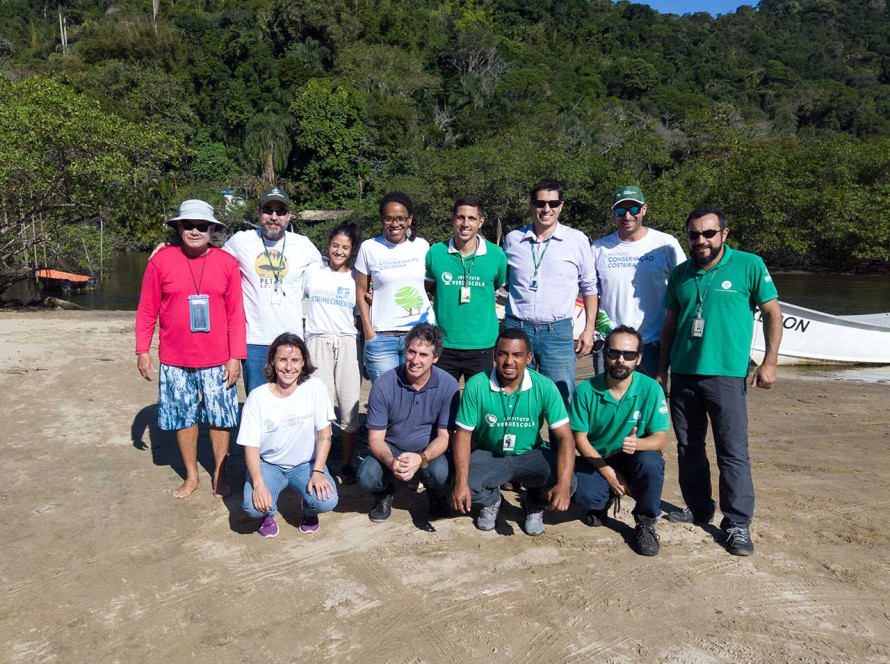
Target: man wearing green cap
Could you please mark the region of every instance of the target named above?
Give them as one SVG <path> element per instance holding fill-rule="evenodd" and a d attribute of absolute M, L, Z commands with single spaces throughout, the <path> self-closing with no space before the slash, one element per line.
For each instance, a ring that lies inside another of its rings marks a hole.
<path fill-rule="evenodd" d="M 599 280 L 600 308 L 609 318 L 614 326 L 629 326 L 638 330 L 643 339 L 643 358 L 640 369 L 652 378 L 657 374 L 660 353 L 659 342 L 664 315 L 663 298 L 671 270 L 687 259 L 676 237 L 645 226 L 643 222 L 648 209 L 643 193 L 639 186 L 629 185 L 615 190 L 611 209 L 617 228 L 616 232 L 595 241 L 592 248 Z"/>

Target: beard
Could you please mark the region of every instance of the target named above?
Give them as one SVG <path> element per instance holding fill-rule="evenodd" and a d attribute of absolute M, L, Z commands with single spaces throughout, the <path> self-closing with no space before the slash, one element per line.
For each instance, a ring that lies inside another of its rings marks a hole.
<path fill-rule="evenodd" d="M 693 252 L 693 258 L 696 264 L 700 266 L 703 266 L 708 264 L 714 260 L 719 256 L 722 249 L 722 244 L 718 247 L 711 247 L 707 254 L 703 255 Z"/>
<path fill-rule="evenodd" d="M 278 229 L 272 229 L 267 226 L 262 226 L 262 235 L 265 240 L 272 241 L 277 241 L 281 239 L 284 235 L 285 231 L 285 227 L 283 226 Z"/>
<path fill-rule="evenodd" d="M 623 380 L 630 376 L 633 371 L 632 367 L 625 364 L 624 365 L 612 364 L 607 369 L 609 376 L 616 380 Z"/>

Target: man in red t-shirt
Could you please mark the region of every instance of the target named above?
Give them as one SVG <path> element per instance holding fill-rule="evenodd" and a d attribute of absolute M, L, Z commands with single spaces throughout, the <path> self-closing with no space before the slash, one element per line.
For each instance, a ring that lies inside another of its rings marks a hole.
<path fill-rule="evenodd" d="M 149 352 L 156 322 L 160 321 L 158 423 L 161 430 L 174 430 L 186 469 L 186 480 L 172 493 L 175 498 L 187 498 L 199 485 L 197 455 L 198 422 L 208 422 L 215 461 L 213 488 L 215 495 L 223 497 L 231 493 L 224 474 L 229 442 L 229 428 L 238 425 L 238 405 L 235 384 L 241 373 L 240 360 L 246 359 L 246 331 L 239 264 L 233 256 L 209 244 L 213 229 L 226 227 L 214 218 L 212 206 L 202 200 L 187 200 L 180 205 L 179 214 L 168 222 L 180 235 L 181 245 L 164 247 L 150 259 L 143 280 L 136 320 L 136 350 L 138 371 L 149 382 L 156 371 Z"/>

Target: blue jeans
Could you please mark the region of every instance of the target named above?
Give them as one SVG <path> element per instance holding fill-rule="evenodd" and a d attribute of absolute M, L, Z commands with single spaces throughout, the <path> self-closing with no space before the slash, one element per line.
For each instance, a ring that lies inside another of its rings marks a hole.
<path fill-rule="evenodd" d="M 369 378 L 372 383 L 381 375 L 387 371 L 395 368 L 404 363 L 405 359 L 405 334 L 378 333 L 375 337 L 364 342 L 364 363 Z"/>
<path fill-rule="evenodd" d="M 536 507 L 546 507 L 547 503 L 543 490 L 555 485 L 557 478 L 557 455 L 555 451 L 545 448 L 537 448 L 518 455 L 502 455 L 479 449 L 474 450 L 470 457 L 468 482 L 473 504 L 484 506 L 494 505 L 500 498 L 500 486 L 508 482 L 519 481 L 529 489 L 527 502 Z M 575 490 L 575 481 L 573 477 L 571 491 Z"/>
<path fill-rule="evenodd" d="M 358 470 L 358 483 L 361 488 L 379 498 L 391 492 L 395 478 L 390 469 L 383 466 L 373 455 L 369 454 L 364 459 Z M 419 480 L 432 492 L 438 491 L 444 488 L 448 481 L 449 469 L 445 454 L 431 460 L 426 469 L 418 469 L 414 477 Z M 394 445 L 387 443 L 391 453 L 395 458 L 405 452 Z"/>
<path fill-rule="evenodd" d="M 634 516 L 656 518 L 661 514 L 660 504 L 665 475 L 664 470 L 665 466 L 662 453 L 654 451 L 638 451 L 631 455 L 620 452 L 608 458 L 607 463 L 624 476 L 629 485 L 630 492 L 636 503 L 632 512 Z M 610 498 L 610 486 L 604 477 L 585 460 L 579 459 L 576 465 L 577 490 L 573 499 L 583 510 L 601 510 L 605 508 Z"/>
<path fill-rule="evenodd" d="M 270 463 L 260 460 L 262 478 L 271 496 L 272 505 L 269 511 L 265 513 L 260 512 L 253 506 L 253 495 L 254 491 L 253 480 L 249 473 L 244 487 L 242 508 L 250 517 L 258 518 L 273 515 L 277 512 L 277 501 L 280 494 L 286 488 L 296 492 L 302 498 L 303 512 L 305 516 L 314 516 L 319 513 L 328 512 L 334 509 L 339 501 L 335 482 L 326 467 L 324 473 L 333 490 L 332 495 L 324 501 L 307 491 L 307 487 L 313 468 L 314 461 L 309 461 L 289 469 L 285 469 Z"/>
<path fill-rule="evenodd" d="M 524 331 L 530 339 L 533 358 L 529 366 L 554 381 L 565 403 L 566 407 L 570 404 L 575 387 L 575 356 L 572 319 L 566 319 L 550 323 L 536 324 L 508 316 L 504 320 L 504 327 L 518 328 Z"/>
<path fill-rule="evenodd" d="M 712 376 L 672 374 L 670 389 L 671 413 L 678 446 L 679 482 L 684 501 L 697 517 L 704 518 L 714 513 L 709 462 L 707 457 L 705 440 L 709 418 L 712 426 L 719 476 L 719 503 L 723 518 L 721 527 L 739 526 L 748 527 L 753 516 L 755 501 L 748 449 L 747 384 L 744 377 Z"/>
<path fill-rule="evenodd" d="M 249 395 L 251 391 L 267 382 L 263 374 L 263 370 L 267 362 L 269 345 L 247 344 L 247 358 L 242 361 L 242 372 L 246 393 Z"/>

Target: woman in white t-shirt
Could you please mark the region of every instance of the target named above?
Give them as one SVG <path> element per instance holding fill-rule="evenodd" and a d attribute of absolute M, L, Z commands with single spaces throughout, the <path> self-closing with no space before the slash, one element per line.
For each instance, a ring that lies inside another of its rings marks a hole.
<path fill-rule="evenodd" d="M 357 479 L 351 460 L 354 451 L 358 421 L 361 378 L 358 355 L 358 330 L 356 326 L 356 295 L 355 274 L 348 264 L 355 255 L 360 243 L 360 234 L 355 223 L 343 221 L 328 233 L 327 260 L 308 269 L 305 276 L 305 295 L 307 299 L 306 320 L 306 342 L 317 371 L 316 376 L 324 382 L 331 398 L 339 407 L 339 426 L 342 433 L 343 462 L 341 476 L 343 484 L 354 484 Z"/>
<path fill-rule="evenodd" d="M 264 373 L 269 382 L 256 388 L 250 393 L 244 406 L 237 443 L 243 447 L 249 476 L 244 488 L 242 507 L 251 517 L 263 519 L 257 533 L 264 538 L 277 536 L 279 529 L 275 518 L 278 496 L 286 488 L 294 491 L 302 497 L 303 515 L 298 529 L 304 533 L 316 533 L 319 528 L 318 513 L 331 511 L 337 505 L 338 497 L 334 481 L 325 465 L 331 445 L 331 423 L 334 413 L 327 389 L 321 380 L 310 376 L 314 371 L 306 345 L 300 337 L 289 332 L 277 337 L 269 347 L 268 360 Z"/>
<path fill-rule="evenodd" d="M 404 337 L 413 326 L 422 322 L 434 323 L 433 313 L 425 289 L 425 257 L 430 245 L 426 240 L 416 237 L 414 227 L 413 201 L 403 192 L 390 192 L 382 198 L 379 208 L 383 234 L 362 243 L 356 262 L 357 302 L 361 315 L 364 338 L 364 364 L 371 382 L 383 373 L 405 362 Z M 373 288 L 373 304 L 369 305 L 364 297 Z"/>

